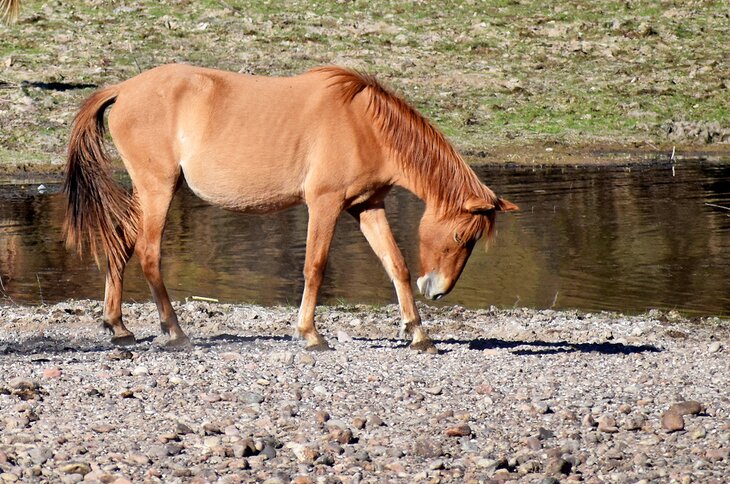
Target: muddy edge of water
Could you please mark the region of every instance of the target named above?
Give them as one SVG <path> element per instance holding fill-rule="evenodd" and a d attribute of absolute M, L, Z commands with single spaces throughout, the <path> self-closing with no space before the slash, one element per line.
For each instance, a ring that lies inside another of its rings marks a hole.
<path fill-rule="evenodd" d="M 420 305 L 424 320 L 442 354 L 428 355 L 411 352 L 396 337 L 399 320 L 396 306 L 319 307 L 317 323 L 336 351 L 310 354 L 289 337 L 296 312 L 294 308 L 217 304 L 194 301 L 175 304 L 181 320 L 194 342 L 193 348 L 179 352 L 163 350 L 154 304 L 125 304 L 125 320 L 142 342 L 124 349 L 114 349 L 99 329 L 100 301 L 73 301 L 49 306 L 0 308 L 0 469 L 4 480 L 92 481 L 203 482 L 211 481 L 324 482 L 475 482 L 489 479 L 555 482 L 559 480 L 720 482 L 730 473 L 730 406 L 728 401 L 730 322 L 714 318 L 691 322 L 674 313 L 651 312 L 640 316 L 526 309 L 470 311 L 459 307 L 439 308 Z"/>

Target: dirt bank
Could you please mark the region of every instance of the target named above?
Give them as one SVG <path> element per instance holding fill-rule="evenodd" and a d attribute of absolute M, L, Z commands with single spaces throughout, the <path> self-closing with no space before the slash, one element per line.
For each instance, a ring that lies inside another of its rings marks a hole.
<path fill-rule="evenodd" d="M 395 338 L 398 322 L 396 307 L 320 307 L 318 323 L 336 351 L 311 354 L 289 338 L 295 309 L 191 302 L 178 304 L 179 315 L 195 344 L 189 351 L 173 352 L 162 349 L 152 304 L 125 305 L 127 322 L 142 342 L 122 350 L 112 348 L 97 328 L 101 304 L 83 301 L 40 307 L 1 307 L 0 316 L 0 477 L 3 481 L 124 482 L 253 482 L 484 482 L 490 479 L 552 482 L 583 479 L 588 482 L 721 482 L 730 472 L 730 403 L 728 398 L 730 323 L 716 319 L 688 321 L 673 313 L 654 312 L 640 316 L 527 310 L 480 310 L 420 308 L 441 352 L 438 356 L 414 353 Z"/>

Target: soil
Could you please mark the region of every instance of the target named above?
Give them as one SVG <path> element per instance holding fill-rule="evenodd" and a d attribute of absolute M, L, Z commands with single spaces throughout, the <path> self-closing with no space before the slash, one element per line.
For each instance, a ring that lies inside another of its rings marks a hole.
<path fill-rule="evenodd" d="M 125 304 L 125 319 L 140 341 L 135 345 L 115 349 L 98 328 L 101 302 L 73 301 L 52 306 L 0 307 L 0 478 L 5 482 L 346 482 L 551 482 L 583 480 L 589 482 L 722 482 L 730 472 L 730 403 L 726 387 L 729 375 L 730 322 L 714 318 L 690 321 L 676 314 L 655 311 L 639 316 L 521 309 L 472 311 L 460 308 L 419 308 L 440 351 L 438 355 L 415 353 L 397 338 L 397 307 L 329 307 L 318 309 L 319 327 L 335 350 L 312 354 L 290 337 L 295 308 L 216 304 L 194 301 L 177 304 L 176 309 L 194 343 L 191 349 L 174 351 L 164 348 L 165 339 L 157 334 L 156 312 L 152 304 Z"/>

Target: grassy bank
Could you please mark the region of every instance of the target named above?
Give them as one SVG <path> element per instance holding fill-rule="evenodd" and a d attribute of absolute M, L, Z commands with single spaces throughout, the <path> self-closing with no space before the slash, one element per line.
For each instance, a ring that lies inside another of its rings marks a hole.
<path fill-rule="evenodd" d="M 96 86 L 121 81 L 145 69 L 168 62 L 183 62 L 264 75 L 291 75 L 317 65 L 335 63 L 374 72 L 431 118 L 464 152 L 485 161 L 498 161 L 515 152 L 514 161 L 559 157 L 547 147 L 586 158 L 600 146 L 604 152 L 669 149 L 673 145 L 730 154 L 730 58 L 727 45 L 730 29 L 726 2 L 579 1 L 570 3 L 479 0 L 435 2 L 366 0 L 319 2 L 291 1 L 145 1 L 107 2 L 89 0 L 76 2 L 25 1 L 18 24 L 0 27 L 0 164 L 62 161 L 69 125 L 81 100 Z"/>

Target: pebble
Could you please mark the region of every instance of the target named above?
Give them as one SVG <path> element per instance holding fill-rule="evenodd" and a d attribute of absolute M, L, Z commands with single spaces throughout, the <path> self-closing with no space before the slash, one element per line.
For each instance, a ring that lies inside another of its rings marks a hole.
<path fill-rule="evenodd" d="M 667 411 L 663 413 L 661 419 L 662 427 L 669 432 L 679 431 L 685 429 L 685 423 L 682 415 L 678 413 L 671 411 Z"/>
<path fill-rule="evenodd" d="M 604 415 L 599 418 L 597 427 L 599 431 L 607 433 L 617 433 L 618 429 L 616 421 L 614 417 L 608 415 Z"/>
<path fill-rule="evenodd" d="M 50 367 L 48 368 L 44 368 L 42 372 L 42 377 L 47 379 L 51 379 L 58 378 L 62 376 L 62 372 L 60 368 L 56 367 Z"/>
<path fill-rule="evenodd" d="M 467 436 L 471 435 L 472 431 L 471 427 L 467 424 L 462 424 L 447 428 L 444 432 L 446 436 L 453 437 L 458 437 Z"/>

